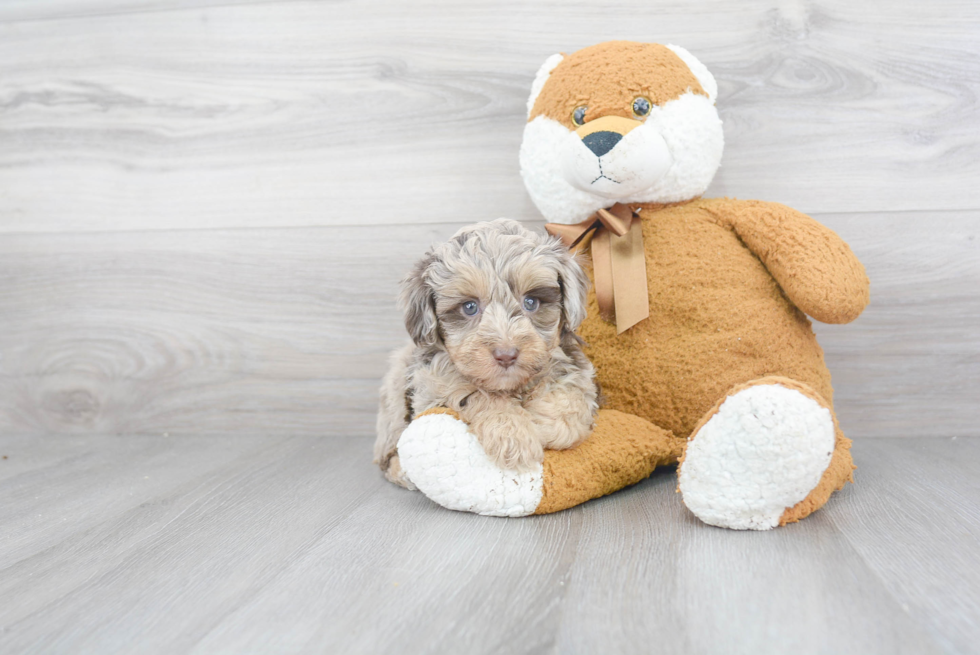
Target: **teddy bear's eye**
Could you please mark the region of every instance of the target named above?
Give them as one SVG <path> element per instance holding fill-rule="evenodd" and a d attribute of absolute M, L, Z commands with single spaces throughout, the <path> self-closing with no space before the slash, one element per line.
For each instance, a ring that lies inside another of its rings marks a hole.
<path fill-rule="evenodd" d="M 587 106 L 579 106 L 573 111 L 572 118 L 573 123 L 578 126 L 582 126 L 585 122 L 585 114 L 587 110 Z"/>
<path fill-rule="evenodd" d="M 651 107 L 651 103 L 646 97 L 638 97 L 633 100 L 632 109 L 634 115 L 641 117 L 646 116 L 650 111 Z"/>

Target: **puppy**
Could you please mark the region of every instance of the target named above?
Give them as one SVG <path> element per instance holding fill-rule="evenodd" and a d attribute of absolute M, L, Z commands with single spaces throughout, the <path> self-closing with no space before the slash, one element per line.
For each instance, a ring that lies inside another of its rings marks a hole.
<path fill-rule="evenodd" d="M 514 220 L 502 219 L 463 228 L 448 242 L 430 250 L 403 282 L 400 303 L 412 342 L 392 354 L 391 367 L 381 386 L 374 459 L 391 482 L 414 488 L 399 467 L 396 448 L 401 433 L 416 414 L 439 405 L 456 410 L 472 430 L 491 459 L 504 468 L 524 470 L 543 459 L 543 449 L 566 449 L 583 441 L 592 429 L 598 396 L 593 367 L 580 348 L 581 341 L 573 332 L 585 318 L 588 278 L 573 257 L 558 240 L 530 232 Z"/>

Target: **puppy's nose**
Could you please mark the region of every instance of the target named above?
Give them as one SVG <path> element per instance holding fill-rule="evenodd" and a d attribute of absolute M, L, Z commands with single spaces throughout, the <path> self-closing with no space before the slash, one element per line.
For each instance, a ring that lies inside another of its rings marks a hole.
<path fill-rule="evenodd" d="M 505 368 L 508 368 L 514 364 L 518 356 L 519 352 L 517 348 L 495 348 L 493 351 L 493 355 L 498 364 Z"/>
<path fill-rule="evenodd" d="M 614 148 L 619 141 L 623 138 L 621 134 L 610 131 L 600 131 L 589 134 L 583 138 L 583 143 L 599 158 Z"/>

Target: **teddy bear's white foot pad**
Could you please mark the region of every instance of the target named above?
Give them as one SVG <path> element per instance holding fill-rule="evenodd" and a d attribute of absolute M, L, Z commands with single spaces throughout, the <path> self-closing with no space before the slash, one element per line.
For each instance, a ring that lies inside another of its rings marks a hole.
<path fill-rule="evenodd" d="M 744 389 L 727 398 L 716 412 L 690 440 L 679 473 L 679 486 L 685 505 L 706 524 L 735 529 L 767 530 L 777 526 L 784 511 L 804 499 L 817 484 L 830 463 L 835 443 L 834 421 L 829 410 L 804 394 L 777 384 L 761 384 Z"/>
<path fill-rule="evenodd" d="M 476 438 L 465 423 L 448 414 L 431 414 L 421 416 L 410 423 L 399 439 L 398 449 L 401 466 L 412 482 L 429 498 L 445 508 L 485 515 L 514 517 L 532 515 L 542 499 L 542 467 L 539 463 L 532 471 L 518 472 L 500 468 L 491 461 Z"/>

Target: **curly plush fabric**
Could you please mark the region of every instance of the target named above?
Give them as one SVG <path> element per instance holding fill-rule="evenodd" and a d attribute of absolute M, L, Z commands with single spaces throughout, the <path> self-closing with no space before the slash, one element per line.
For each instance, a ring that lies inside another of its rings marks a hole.
<path fill-rule="evenodd" d="M 599 410 L 594 431 L 586 441 L 572 449 L 546 452 L 544 463 L 526 472 L 507 471 L 492 464 L 467 426 L 452 409 L 434 408 L 419 415 L 404 432 L 398 446 L 400 464 L 410 479 L 426 496 L 446 508 L 493 516 L 523 516 L 556 512 L 605 495 L 645 479 L 656 467 L 676 461 L 683 451 L 684 441 L 638 417 L 611 410 Z"/>
<path fill-rule="evenodd" d="M 869 301 L 868 279 L 860 262 L 836 234 L 803 214 L 777 203 L 728 199 L 699 199 L 671 206 L 647 206 L 641 209 L 651 317 L 618 336 L 614 325 L 600 318 L 593 294 L 589 299 L 589 317 L 580 328 L 609 407 L 640 416 L 686 439 L 742 384 L 776 375 L 790 385 L 801 384 L 830 411 L 835 427 L 835 455 L 817 487 L 780 517 L 780 523 L 797 521 L 822 505 L 853 473 L 848 444 L 832 415 L 832 386 L 820 347 L 804 311 L 826 322 L 846 322 L 856 317 Z"/>
<path fill-rule="evenodd" d="M 706 523 L 727 528 L 764 530 L 780 525 L 787 511 L 805 500 L 825 475 L 835 450 L 835 421 L 831 412 L 817 394 L 805 386 L 783 378 L 771 377 L 736 387 L 711 410 L 692 435 L 678 470 L 679 486 L 687 506 Z"/>
<path fill-rule="evenodd" d="M 671 463 L 683 452 L 684 441 L 638 417 L 613 410 L 600 410 L 593 433 L 586 441 L 573 449 L 557 451 L 546 451 L 543 466 L 543 486 L 542 499 L 534 514 L 552 513 L 606 495 L 647 478 L 656 467 Z"/>
<path fill-rule="evenodd" d="M 609 407 L 637 415 L 686 438 L 708 410 L 734 386 L 773 374 L 805 383 L 832 404 L 830 376 L 809 320 L 791 298 L 791 293 L 811 311 L 832 320 L 853 318 L 868 303 L 868 281 L 861 264 L 838 236 L 809 217 L 776 203 L 722 199 L 700 199 L 667 207 L 641 208 L 651 317 L 618 336 L 614 325 L 601 319 L 592 293 L 589 298 L 589 316 L 580 328 Z M 762 251 L 755 254 L 749 244 Z"/>
<path fill-rule="evenodd" d="M 420 414 L 404 431 L 399 441 L 398 450 L 401 466 L 414 485 L 433 501 L 449 509 L 491 516 L 524 516 L 534 513 L 542 499 L 542 469 L 540 465 L 529 471 L 520 472 L 501 469 L 491 462 L 476 438 L 455 412 L 444 408 L 436 408 Z"/>
<path fill-rule="evenodd" d="M 572 114 L 578 106 L 587 106 L 586 120 L 593 120 L 605 115 L 616 115 L 625 107 L 630 107 L 635 96 L 647 97 L 654 105 L 662 105 L 688 91 L 708 96 L 695 75 L 680 57 L 665 45 L 647 44 L 624 41 L 613 41 L 581 50 L 565 57 L 550 71 L 550 77 L 542 87 L 529 114 L 529 121 L 541 114 L 572 127 Z"/>
<path fill-rule="evenodd" d="M 734 387 L 708 412 L 693 430 L 689 441 L 694 441 L 701 432 L 702 428 L 716 416 L 724 404 L 744 391 L 760 386 L 778 386 L 784 389 L 794 391 L 811 400 L 820 407 L 826 408 L 833 422 L 833 451 L 827 455 L 830 459 L 819 480 L 802 500 L 784 509 L 779 517 L 777 524 L 782 525 L 799 521 L 824 505 L 832 493 L 843 488 L 844 484 L 853 481 L 853 471 L 855 467 L 850 456 L 851 440 L 845 437 L 827 401 L 811 388 L 806 385 L 779 376 L 770 376 Z M 680 460 L 679 477 L 681 477 L 688 450 Z M 754 453 L 746 453 L 751 458 Z"/>

